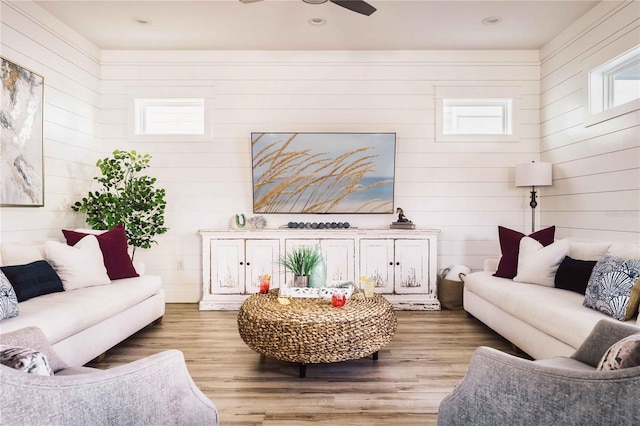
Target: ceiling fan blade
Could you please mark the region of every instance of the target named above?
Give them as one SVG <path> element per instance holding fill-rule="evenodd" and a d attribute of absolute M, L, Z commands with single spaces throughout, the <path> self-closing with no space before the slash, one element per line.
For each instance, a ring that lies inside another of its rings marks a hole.
<path fill-rule="evenodd" d="M 242 3 L 247 4 L 261 1 L 263 0 L 238 0 Z"/>
<path fill-rule="evenodd" d="M 369 16 L 377 10 L 377 9 L 363 0 L 329 0 L 333 3 L 350 10 L 364 15 Z"/>

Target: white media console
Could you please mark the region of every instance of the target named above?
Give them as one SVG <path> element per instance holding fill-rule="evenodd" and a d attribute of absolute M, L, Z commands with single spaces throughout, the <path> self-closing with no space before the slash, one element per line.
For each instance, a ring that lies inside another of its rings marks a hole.
<path fill-rule="evenodd" d="M 346 228 L 342 229 L 282 229 L 243 230 L 199 230 L 202 240 L 203 297 L 199 305 L 200 310 L 237 310 L 246 297 L 258 291 L 258 275 L 268 274 L 272 277 L 271 288 L 288 285 L 292 277 L 278 263 L 280 256 L 298 246 L 314 246 L 320 243 L 327 266 L 327 279 L 328 283 L 350 281 L 359 286 L 359 278 L 366 275 L 374 278 L 376 292 L 384 295 L 396 309 L 415 310 L 440 310 L 440 305 L 436 295 L 437 251 L 437 239 L 440 231 L 436 229 L 399 230 Z"/>

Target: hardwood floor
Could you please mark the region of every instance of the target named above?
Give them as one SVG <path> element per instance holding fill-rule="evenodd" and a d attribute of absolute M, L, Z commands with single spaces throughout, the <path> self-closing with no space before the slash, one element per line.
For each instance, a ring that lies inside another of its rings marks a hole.
<path fill-rule="evenodd" d="M 249 425 L 282 426 L 308 424 L 329 425 L 436 425 L 438 404 L 464 376 L 472 353 L 478 346 L 487 345 L 513 354 L 509 343 L 476 320 L 467 317 L 463 311 L 398 311 L 398 329 L 393 341 L 379 352 L 379 360 L 364 359 L 332 364 L 315 364 L 307 366 L 307 378 L 299 378 L 297 364 L 262 358 L 246 346 L 239 336 L 236 321 L 237 311 L 199 311 L 196 304 L 168 304 L 163 322 L 159 325 L 151 325 L 107 352 L 104 362 L 92 366 L 99 368 L 109 368 L 170 348 L 183 350 L 191 374 L 197 385 L 216 404 L 222 425 Z"/>

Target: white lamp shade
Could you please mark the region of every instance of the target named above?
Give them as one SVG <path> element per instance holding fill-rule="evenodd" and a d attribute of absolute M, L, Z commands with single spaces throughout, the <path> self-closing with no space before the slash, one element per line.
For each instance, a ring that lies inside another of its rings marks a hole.
<path fill-rule="evenodd" d="M 552 164 L 545 162 L 531 162 L 529 163 L 523 163 L 515 166 L 515 183 L 516 187 L 529 186 L 552 186 Z"/>

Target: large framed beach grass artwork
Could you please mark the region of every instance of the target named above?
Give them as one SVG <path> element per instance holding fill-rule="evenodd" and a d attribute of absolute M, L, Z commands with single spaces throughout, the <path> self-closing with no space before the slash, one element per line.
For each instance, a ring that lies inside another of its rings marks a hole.
<path fill-rule="evenodd" d="M 1 79 L 2 83 L 0 119 L 0 206 L 28 206 L 39 207 L 44 205 L 43 137 L 43 113 L 44 79 L 35 73 L 4 58 L 0 58 L 1 62 Z"/>
<path fill-rule="evenodd" d="M 359 213 L 393 213 L 394 195 L 396 133 L 305 133 L 255 132 L 251 134 L 252 162 L 253 213 Z"/>

